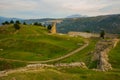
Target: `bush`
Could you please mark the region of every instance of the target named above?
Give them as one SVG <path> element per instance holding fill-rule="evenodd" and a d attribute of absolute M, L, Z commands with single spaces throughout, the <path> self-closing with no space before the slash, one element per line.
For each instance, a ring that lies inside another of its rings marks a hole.
<path fill-rule="evenodd" d="M 12 20 L 9 22 L 12 24 L 14 24 L 14 21 Z"/>
<path fill-rule="evenodd" d="M 35 22 L 34 25 L 38 25 L 38 22 Z"/>
<path fill-rule="evenodd" d="M 21 29 L 20 28 L 19 24 L 15 23 L 14 26 L 15 29 L 17 30 Z"/>
<path fill-rule="evenodd" d="M 20 21 L 18 20 L 17 19 L 16 24 L 20 24 Z"/>
<path fill-rule="evenodd" d="M 26 25 L 27 25 L 25 21 L 23 24 Z"/>
<path fill-rule="evenodd" d="M 52 26 L 50 25 L 48 25 L 47 29 L 50 30 L 51 30 Z"/>
<path fill-rule="evenodd" d="M 3 25 L 5 25 L 4 21 L 2 24 Z"/>
<path fill-rule="evenodd" d="M 100 37 L 104 39 L 105 31 L 103 30 L 101 30 L 100 35 Z"/>

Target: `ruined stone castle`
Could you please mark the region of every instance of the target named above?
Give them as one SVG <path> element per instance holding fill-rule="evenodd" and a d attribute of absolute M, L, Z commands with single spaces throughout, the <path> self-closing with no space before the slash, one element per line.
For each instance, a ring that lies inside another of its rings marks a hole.
<path fill-rule="evenodd" d="M 50 29 L 51 34 L 56 34 L 56 22 L 54 22 L 53 21 L 52 26 L 51 31 Z"/>

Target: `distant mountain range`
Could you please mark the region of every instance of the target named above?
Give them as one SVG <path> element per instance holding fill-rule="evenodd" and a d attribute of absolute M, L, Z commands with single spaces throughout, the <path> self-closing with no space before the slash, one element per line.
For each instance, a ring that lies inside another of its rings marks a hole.
<path fill-rule="evenodd" d="M 88 17 L 85 15 L 76 14 L 68 16 L 65 18 L 77 18 Z"/>
<path fill-rule="evenodd" d="M 100 32 L 101 29 L 103 29 L 108 33 L 115 33 L 120 34 L 120 14 L 115 14 L 117 15 L 106 15 L 93 17 L 89 17 L 85 16 L 77 15 L 68 16 L 67 18 L 57 19 L 50 18 L 38 19 L 25 19 L 27 20 L 16 18 L 10 18 L 0 17 L 0 24 L 5 21 L 16 20 L 20 20 L 21 22 L 25 22 L 24 21 L 29 24 L 31 24 L 35 22 L 39 22 L 47 25 L 52 23 L 53 22 L 57 22 L 57 32 L 62 33 L 68 33 L 70 31 L 80 31 L 93 32 L 97 33 Z"/>

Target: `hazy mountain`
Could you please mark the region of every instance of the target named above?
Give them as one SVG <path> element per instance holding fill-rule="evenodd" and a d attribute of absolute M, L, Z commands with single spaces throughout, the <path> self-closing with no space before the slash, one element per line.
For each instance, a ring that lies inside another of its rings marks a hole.
<path fill-rule="evenodd" d="M 65 18 L 76 18 L 87 17 L 86 15 L 75 14 L 73 15 L 68 16 Z"/>
<path fill-rule="evenodd" d="M 22 21 L 24 19 L 16 18 L 9 18 L 0 16 L 0 24 L 1 24 L 6 21 L 11 21 L 11 20 L 15 21 L 18 20 Z"/>
<path fill-rule="evenodd" d="M 36 22 L 40 23 L 44 23 L 52 20 L 56 20 L 52 18 L 44 18 L 42 19 L 28 19 L 24 20 L 26 23 L 31 24 Z"/>

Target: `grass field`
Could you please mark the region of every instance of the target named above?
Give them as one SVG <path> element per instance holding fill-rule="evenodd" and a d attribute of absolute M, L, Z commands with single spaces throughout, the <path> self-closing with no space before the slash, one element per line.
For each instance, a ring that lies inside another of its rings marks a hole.
<path fill-rule="evenodd" d="M 88 39 L 89 41 L 89 45 L 85 48 L 79 52 L 67 58 L 60 61 L 54 62 L 56 63 L 60 63 L 60 62 L 64 63 L 77 62 L 85 62 L 88 67 L 89 67 L 93 66 L 91 64 L 91 59 L 93 55 L 91 52 L 93 52 L 95 48 L 95 46 L 99 39 L 97 38 L 92 38 Z"/>
<path fill-rule="evenodd" d="M 95 71 L 83 69 L 77 68 L 60 68 L 59 70 L 57 69 L 42 69 L 35 71 L 22 72 L 18 72 L 10 74 L 7 76 L 1 78 L 0 80 L 15 80 L 13 79 L 18 80 L 120 80 L 119 78 L 120 76 L 120 71 L 116 71 L 102 72 Z"/>
<path fill-rule="evenodd" d="M 111 50 L 109 54 L 109 60 L 112 65 L 113 68 L 120 69 L 120 42 L 119 42 L 116 47 Z"/>
<path fill-rule="evenodd" d="M 0 49 L 4 49 L 1 51 L 0 52 L 0 57 L 3 58 L 11 59 L 22 60 L 30 61 L 41 60 L 46 60 L 59 57 L 60 56 L 64 55 L 73 50 L 81 46 L 76 45 L 79 44 L 77 43 L 83 44 L 83 38 L 77 37 L 79 38 L 73 38 L 66 35 L 49 35 L 46 29 L 47 28 L 36 26 L 29 26 L 21 25 L 21 29 L 16 33 L 13 27 L 13 25 L 8 26 L 0 27 L 1 33 L 3 34 L 0 34 Z"/>

